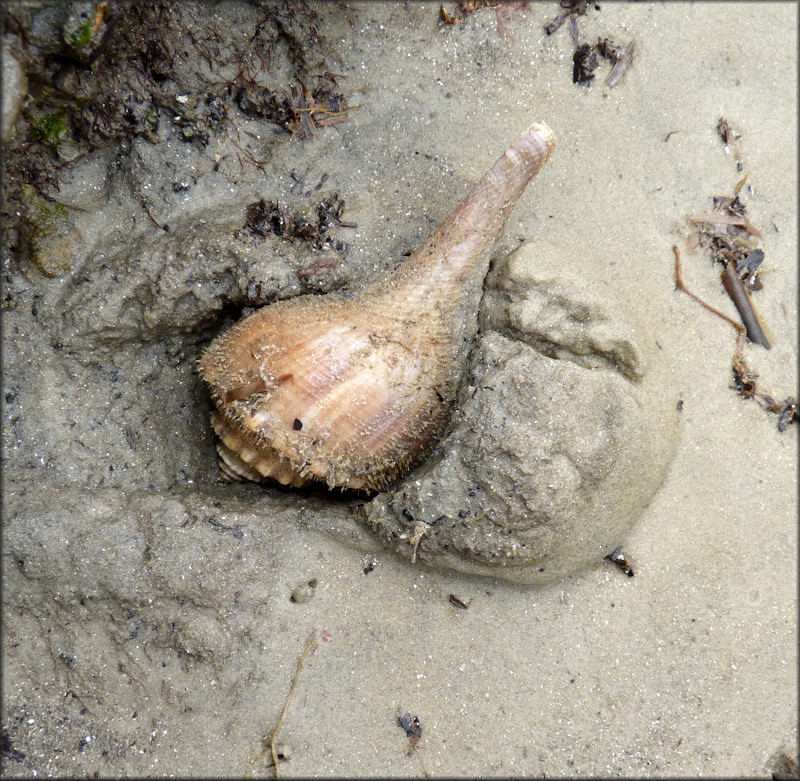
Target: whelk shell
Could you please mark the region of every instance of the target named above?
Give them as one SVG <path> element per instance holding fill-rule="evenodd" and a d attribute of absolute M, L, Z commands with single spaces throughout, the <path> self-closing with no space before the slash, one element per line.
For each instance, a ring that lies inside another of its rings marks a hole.
<path fill-rule="evenodd" d="M 210 387 L 216 410 L 212 416 L 223 473 L 230 479 L 273 480 L 296 487 L 320 480 L 330 487 L 380 491 L 420 459 L 430 442 L 441 432 L 460 383 L 457 356 L 469 348 L 478 329 L 474 301 L 489 267 L 489 254 L 518 198 L 555 149 L 555 134 L 544 124 L 536 123 L 512 143 L 455 210 L 395 273 L 353 294 L 289 300 L 265 306 L 241 320 L 211 343 L 200 360 L 200 374 Z"/>

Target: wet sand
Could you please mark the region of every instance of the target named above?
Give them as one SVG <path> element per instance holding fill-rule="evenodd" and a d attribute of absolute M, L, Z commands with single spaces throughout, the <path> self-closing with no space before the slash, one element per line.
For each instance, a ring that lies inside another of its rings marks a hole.
<path fill-rule="evenodd" d="M 614 90 L 603 84 L 610 67 L 603 61 L 591 86 L 573 85 L 569 23 L 547 38 L 542 27 L 560 11 L 557 4 L 476 13 L 452 28 L 442 28 L 436 4 L 320 5 L 319 29 L 340 55 L 341 88 L 360 109 L 302 144 L 283 136 L 265 146 L 276 165 L 265 174 L 231 164 L 212 174 L 214 151 L 230 155 L 231 145 L 216 139 L 184 164 L 185 145 L 137 145 L 138 164 L 121 176 L 100 153 L 65 183 L 64 198 L 82 207 L 80 262 L 59 280 L 19 273 L 10 284 L 18 304 L 4 313 L 4 539 L 3 724 L 14 752 L 3 757 L 5 775 L 273 775 L 265 740 L 277 724 L 302 651 L 311 636 L 318 642 L 300 672 L 280 736 L 281 776 L 381 776 L 733 776 L 766 777 L 797 757 L 797 428 L 778 432 L 777 417 L 732 390 L 733 328 L 675 289 L 671 246 L 683 246 L 686 215 L 709 211 L 711 195 L 729 194 L 749 170 L 742 200 L 764 239 L 763 289 L 754 298 L 776 341 L 771 351 L 748 343 L 744 356 L 776 398 L 797 394 L 797 10 L 790 4 L 607 4 L 577 20 L 581 42 L 637 40 L 633 66 Z M 547 586 L 531 587 L 415 566 L 383 549 L 351 522 L 347 503 L 318 495 L 220 483 L 207 416 L 208 402 L 193 363 L 214 332 L 219 279 L 205 280 L 205 257 L 161 277 L 154 254 L 167 239 L 143 218 L 130 231 L 143 181 L 165 190 L 192 166 L 205 173 L 187 197 L 163 197 L 157 215 L 180 230 L 199 216 L 213 224 L 258 197 L 291 196 L 288 170 L 326 172 L 347 202 L 347 284 L 391 267 L 426 236 L 514 136 L 539 119 L 558 135 L 557 152 L 526 193 L 495 252 L 499 258 L 526 240 L 562 248 L 563 259 L 592 257 L 629 299 L 653 303 L 651 328 L 669 359 L 681 406 L 678 450 L 662 486 L 623 546 L 639 566 L 633 579 L 606 561 Z M 94 304 L 98 323 L 108 316 L 97 294 L 101 250 L 124 286 L 143 266 L 158 283 L 147 321 L 122 310 L 107 317 L 115 328 L 96 356 L 79 347 Z M 736 316 L 709 257 L 684 253 L 684 280 L 709 303 Z M 417 715 L 423 732 L 414 754 L 397 717 Z M 195 289 L 196 310 L 176 305 L 162 316 L 158 301 Z M 742 136 L 728 151 L 715 129 L 722 115 Z M 236 3 L 217 9 L 227 24 L 252 22 Z M 144 176 L 167 162 L 176 170 Z"/>

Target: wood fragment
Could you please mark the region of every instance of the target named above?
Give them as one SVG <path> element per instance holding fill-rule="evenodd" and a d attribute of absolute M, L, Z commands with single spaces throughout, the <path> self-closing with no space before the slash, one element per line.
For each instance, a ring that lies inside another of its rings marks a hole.
<path fill-rule="evenodd" d="M 744 176 L 737 184 L 734 189 L 734 194 L 737 195 L 741 190 L 746 183 L 749 177 L 749 171 L 747 171 Z"/>
<path fill-rule="evenodd" d="M 703 223 L 708 223 L 716 227 L 722 225 L 731 225 L 741 227 L 754 236 L 763 238 L 763 235 L 750 222 L 746 216 L 733 214 L 727 214 L 715 212 L 688 217 L 694 224 Z"/>
<path fill-rule="evenodd" d="M 631 65 L 635 49 L 635 40 L 633 40 L 624 51 L 618 52 L 616 56 L 617 60 L 605 82 L 609 88 L 614 88 Z"/>
<path fill-rule="evenodd" d="M 570 14 L 570 11 L 564 11 L 548 23 L 544 28 L 546 35 L 551 35 L 557 31 Z"/>
<path fill-rule="evenodd" d="M 736 271 L 734 263 L 729 260 L 722 275 L 723 284 L 739 312 L 747 332 L 747 336 L 751 341 L 761 345 L 767 349 L 771 349 L 771 340 L 767 334 L 769 329 L 760 317 L 753 303 L 750 295 Z"/>

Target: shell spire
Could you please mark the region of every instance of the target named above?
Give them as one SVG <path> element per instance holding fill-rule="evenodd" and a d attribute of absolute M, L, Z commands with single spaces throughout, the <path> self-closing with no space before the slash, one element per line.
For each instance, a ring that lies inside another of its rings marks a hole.
<path fill-rule="evenodd" d="M 383 489 L 415 463 L 442 429 L 458 388 L 464 358 L 477 330 L 476 302 L 489 264 L 490 251 L 524 189 L 553 153 L 556 137 L 545 124 L 534 124 L 504 152 L 455 210 L 396 272 L 354 294 L 294 299 L 268 305 L 246 317 L 213 341 L 200 360 L 200 374 L 210 387 L 217 409 L 212 416 L 223 471 L 230 479 L 270 480 L 297 487 L 317 480 L 336 487 L 373 491 Z"/>

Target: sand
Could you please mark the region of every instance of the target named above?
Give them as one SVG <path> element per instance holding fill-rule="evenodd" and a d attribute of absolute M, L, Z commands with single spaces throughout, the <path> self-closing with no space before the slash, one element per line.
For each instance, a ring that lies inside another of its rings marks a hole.
<path fill-rule="evenodd" d="M 438 3 L 315 5 L 324 42 L 303 44 L 335 61 L 341 90 L 359 109 L 305 141 L 230 109 L 240 131 L 212 134 L 207 145 L 177 138 L 162 123 L 155 144 L 142 138 L 67 161 L 58 198 L 78 208 L 47 250 L 59 276 L 44 278 L 10 233 L 4 242 L 3 771 L 6 776 L 273 776 L 268 742 L 297 678 L 278 740 L 281 776 L 744 776 L 797 775 L 797 430 L 731 389 L 735 330 L 675 289 L 671 246 L 684 244 L 686 215 L 709 211 L 711 195 L 728 194 L 749 170 L 742 200 L 764 239 L 763 289 L 754 298 L 776 341 L 771 351 L 747 343 L 744 356 L 776 398 L 797 395 L 797 10 L 793 4 L 605 4 L 577 20 L 580 42 L 637 40 L 633 66 L 613 90 L 603 83 L 611 67 L 603 61 L 591 86 L 573 85 L 570 22 L 548 38 L 542 27 L 561 11 L 556 3 L 480 10 L 452 28 L 440 25 Z M 254 485 L 227 485 L 218 478 L 205 389 L 193 369 L 202 348 L 240 312 L 247 290 L 258 300 L 353 286 L 396 264 L 426 236 L 513 138 L 538 119 L 558 135 L 557 153 L 523 196 L 495 253 L 499 259 L 526 241 L 561 248 L 564 263 L 590 256 L 625 296 L 653 314 L 648 325 L 668 359 L 680 404 L 678 449 L 659 491 L 622 543 L 639 568 L 632 579 L 603 559 L 548 586 L 527 586 L 429 568 L 389 552 L 354 521 L 357 502 Z M 358 223 L 335 234 L 349 245 L 337 267 L 305 278 L 297 273 L 320 255 L 288 243 L 241 233 L 245 206 L 261 197 L 302 209 L 334 189 L 346 199 L 343 220 Z M 709 257 L 684 253 L 684 280 L 706 301 L 736 316 Z M 226 46 L 250 36 L 262 13 L 239 2 L 199 10 L 201 27 L 215 14 Z M 417 716 L 423 732 L 414 752 L 398 716 Z M 722 115 L 742 137 L 727 149 L 715 129 Z M 297 674 L 297 661 L 311 637 L 317 642 Z M 262 171 L 239 151 L 242 144 L 264 163 Z M 171 23 L 191 23 L 184 9 Z"/>

